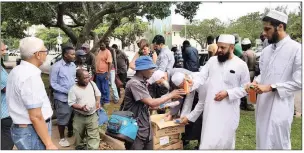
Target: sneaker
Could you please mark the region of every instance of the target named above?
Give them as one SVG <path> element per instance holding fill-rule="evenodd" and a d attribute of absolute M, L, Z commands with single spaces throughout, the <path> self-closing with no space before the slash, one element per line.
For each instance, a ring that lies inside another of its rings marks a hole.
<path fill-rule="evenodd" d="M 250 111 L 254 111 L 255 109 L 253 104 L 247 104 L 247 106 L 246 110 Z"/>
<path fill-rule="evenodd" d="M 68 140 L 64 138 L 60 140 L 59 145 L 63 147 L 69 147 L 70 145 L 71 144 L 67 141 Z"/>

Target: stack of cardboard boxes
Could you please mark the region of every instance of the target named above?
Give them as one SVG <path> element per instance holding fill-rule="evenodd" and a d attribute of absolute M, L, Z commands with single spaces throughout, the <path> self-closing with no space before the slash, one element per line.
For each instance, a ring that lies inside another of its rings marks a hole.
<path fill-rule="evenodd" d="M 182 150 L 183 148 L 183 144 L 181 138 L 181 133 L 184 133 L 185 131 L 185 126 L 180 124 L 177 124 L 173 121 L 164 121 L 165 115 L 166 114 L 154 114 L 156 115 L 151 115 L 152 128 L 153 132 L 153 149 L 156 150 Z"/>

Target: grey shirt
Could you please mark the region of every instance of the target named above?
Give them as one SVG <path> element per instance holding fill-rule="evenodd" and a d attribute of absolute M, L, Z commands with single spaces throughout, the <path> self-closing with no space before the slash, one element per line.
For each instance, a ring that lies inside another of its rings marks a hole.
<path fill-rule="evenodd" d="M 146 85 L 146 81 L 142 78 L 135 75 L 134 76 L 131 80 L 130 79 L 126 85 L 124 101 L 123 111 L 130 111 L 134 113 L 135 118 L 137 118 L 137 123 L 139 128 L 138 130 L 137 137 L 142 140 L 152 140 L 152 130 L 150 121 L 149 106 L 143 103 L 141 100 L 145 98 L 151 98 L 148 89 Z"/>
<path fill-rule="evenodd" d="M 162 48 L 159 55 L 158 56 L 156 63 L 157 67 L 156 70 L 160 70 L 166 72 L 171 69 L 173 68 L 175 61 L 174 55 L 168 47 L 163 47 L 165 48 Z"/>

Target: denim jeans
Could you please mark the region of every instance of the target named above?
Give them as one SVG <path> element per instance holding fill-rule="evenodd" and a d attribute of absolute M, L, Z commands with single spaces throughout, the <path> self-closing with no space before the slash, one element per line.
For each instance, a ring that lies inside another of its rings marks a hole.
<path fill-rule="evenodd" d="M 111 102 L 110 101 L 110 97 L 109 82 L 106 78 L 108 73 L 107 72 L 102 74 L 103 73 L 96 74 L 96 84 L 101 93 L 101 98 L 100 103 L 102 104 Z"/>
<path fill-rule="evenodd" d="M 29 125 L 26 127 L 18 127 L 17 125 L 13 124 L 11 128 L 11 133 L 13 141 L 18 150 L 45 150 L 46 148 L 42 141 L 36 132 L 33 126 L 34 125 Z M 51 122 L 46 123 L 47 125 L 49 135 L 51 136 L 52 123 Z"/>
<path fill-rule="evenodd" d="M 119 97 L 117 89 L 115 82 L 115 70 L 111 70 L 110 75 L 111 86 L 113 93 L 114 101 L 117 102 L 119 101 Z"/>

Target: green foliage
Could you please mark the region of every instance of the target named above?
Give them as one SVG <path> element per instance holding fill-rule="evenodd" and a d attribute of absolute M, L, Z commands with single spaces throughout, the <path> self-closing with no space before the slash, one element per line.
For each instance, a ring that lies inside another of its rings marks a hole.
<path fill-rule="evenodd" d="M 55 47 L 57 44 L 57 38 L 59 34 L 59 30 L 60 31 L 60 35 L 62 38 L 62 42 L 63 44 L 67 43 L 69 39 L 63 31 L 58 28 L 42 28 L 38 30 L 36 34 L 37 37 L 43 40 L 48 49 L 50 49 L 55 48 Z"/>
<path fill-rule="evenodd" d="M 206 42 L 206 38 L 211 35 L 215 37 L 224 32 L 225 27 L 223 23 L 217 18 L 212 18 L 214 19 L 206 19 L 202 21 L 195 21 L 190 25 L 188 25 L 182 29 L 181 34 L 182 37 L 185 37 L 185 33 L 186 31 L 187 38 L 191 38 L 198 42 L 201 46 L 203 49 L 204 47 L 204 43 Z"/>
<path fill-rule="evenodd" d="M 121 21 L 121 25 L 115 29 L 115 30 L 110 36 L 118 39 L 121 40 L 122 44 L 122 48 L 126 47 L 130 45 L 135 41 L 137 37 L 143 36 L 144 32 L 148 30 L 148 23 L 144 22 L 136 17 L 135 21 L 131 21 L 127 18 L 123 18 Z M 109 26 L 109 24 L 103 24 L 95 30 L 94 30 L 98 35 L 102 35 L 108 30 Z"/>
<path fill-rule="evenodd" d="M 190 6 L 194 6 L 200 3 L 198 2 L 173 2 L 112 2 L 107 2 L 2 2 L 1 23 L 6 22 L 11 28 L 6 31 L 6 37 L 11 36 L 20 38 L 24 37 L 23 32 L 28 26 L 42 24 L 46 27 L 58 27 L 68 36 L 74 45 L 78 46 L 88 40 L 94 38 L 94 40 L 101 40 L 115 31 L 115 29 L 121 25 L 121 19 L 126 18 L 130 21 L 135 21 L 137 16 L 146 17 L 150 20 L 156 18 L 163 19 L 171 14 L 170 8 L 172 4 L 177 4 L 181 6 L 184 4 L 188 7 L 179 7 L 175 10 L 188 19 L 192 19 L 193 18 L 198 7 L 193 7 L 189 9 Z M 103 36 L 99 36 L 99 39 L 96 39 L 96 35 L 94 32 L 101 24 L 108 24 L 109 28 L 105 31 Z M 63 19 L 68 16 L 73 21 L 70 23 L 66 23 Z M 96 41 L 93 48 L 97 47 L 100 41 Z"/>
<path fill-rule="evenodd" d="M 230 34 L 237 33 L 242 39 L 245 38 L 249 38 L 254 45 L 255 43 L 255 39 L 259 39 L 259 37 L 262 31 L 262 22 L 261 20 L 262 16 L 263 15 L 258 12 L 255 12 L 242 16 L 236 20 L 231 23 L 230 24 L 227 28 L 225 32 L 226 33 Z"/>

